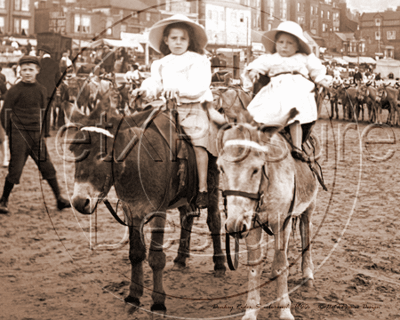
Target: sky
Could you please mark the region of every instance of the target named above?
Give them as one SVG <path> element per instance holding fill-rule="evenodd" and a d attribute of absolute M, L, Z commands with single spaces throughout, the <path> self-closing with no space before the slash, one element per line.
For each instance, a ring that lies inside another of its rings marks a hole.
<path fill-rule="evenodd" d="M 400 6 L 400 0 L 347 0 L 347 7 L 352 10 L 356 10 L 360 12 L 360 13 L 367 12 L 373 12 L 384 11 L 388 8 L 397 8 L 397 6 Z"/>

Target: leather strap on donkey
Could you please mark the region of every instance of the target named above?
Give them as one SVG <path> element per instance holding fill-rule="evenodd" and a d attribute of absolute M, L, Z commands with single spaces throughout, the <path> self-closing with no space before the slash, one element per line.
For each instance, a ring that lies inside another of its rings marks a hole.
<path fill-rule="evenodd" d="M 236 196 L 240 196 L 252 199 L 258 201 L 256 208 L 255 216 L 253 220 L 255 225 L 256 222 L 268 235 L 273 236 L 274 234 L 268 225 L 268 221 L 264 223 L 260 223 L 259 218 L 259 211 L 262 204 L 263 195 L 260 191 L 257 193 L 249 193 L 241 191 L 235 190 L 226 190 L 222 192 L 224 200 L 224 206 L 226 217 L 227 215 L 227 207 L 226 196 L 231 195 Z M 235 241 L 235 245 L 234 262 L 232 261 L 230 249 L 230 235 L 226 232 L 226 252 L 227 262 L 230 270 L 236 270 L 238 266 L 239 254 L 239 239 L 237 235 L 234 236 Z M 296 192 L 296 178 L 294 175 L 294 185 L 293 196 L 290 205 L 288 213 L 283 224 L 282 230 L 284 230 L 292 217 L 294 207 Z"/>

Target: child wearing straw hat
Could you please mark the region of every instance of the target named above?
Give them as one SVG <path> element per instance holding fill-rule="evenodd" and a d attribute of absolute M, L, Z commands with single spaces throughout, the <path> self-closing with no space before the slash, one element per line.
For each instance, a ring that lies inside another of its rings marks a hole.
<path fill-rule="evenodd" d="M 177 108 L 179 121 L 185 132 L 191 139 L 196 155 L 199 178 L 199 194 L 196 200 L 196 206 L 201 209 L 208 207 L 208 188 L 207 183 L 208 153 L 217 157 L 216 140 L 217 129 L 209 119 L 207 110 L 203 109 L 201 103 L 207 101 L 212 102 L 212 94 L 210 89 L 211 79 L 211 70 L 210 61 L 204 53 L 204 49 L 207 43 L 207 36 L 203 27 L 182 14 L 178 14 L 158 22 L 152 27 L 149 33 L 149 43 L 154 50 L 165 55 L 159 60 L 154 61 L 151 67 L 151 76 L 144 80 L 140 88 L 133 91 L 133 95 L 142 95 L 148 100 L 154 99 L 161 95 L 168 99 L 179 97 L 180 103 Z"/>
<path fill-rule="evenodd" d="M 244 73 L 244 83 L 252 83 L 262 74 L 267 74 L 271 79 L 270 83 L 261 90 L 248 106 L 248 110 L 253 117 L 255 121 L 269 125 L 277 124 L 282 117 L 288 113 L 290 109 L 295 107 L 300 113 L 289 123 L 290 133 L 294 147 L 292 153 L 294 158 L 304 161 L 308 161 L 308 157 L 302 150 L 302 140 L 303 136 L 301 124 L 311 123 L 317 120 L 317 108 L 314 93 L 315 83 L 329 87 L 333 77 L 326 75 L 326 69 L 321 62 L 311 51 L 300 25 L 292 21 L 284 21 L 278 27 L 263 34 L 262 41 L 267 53 L 255 60 L 246 67 Z"/>

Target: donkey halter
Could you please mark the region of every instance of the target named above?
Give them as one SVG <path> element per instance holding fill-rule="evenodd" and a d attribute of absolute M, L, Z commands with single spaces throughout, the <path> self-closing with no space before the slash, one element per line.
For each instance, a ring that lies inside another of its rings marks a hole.
<path fill-rule="evenodd" d="M 253 222 L 255 226 L 256 222 L 268 235 L 273 236 L 274 234 L 269 226 L 268 221 L 264 222 L 264 223 L 259 221 L 259 215 L 261 206 L 263 205 L 264 195 L 263 191 L 261 191 L 262 179 L 261 177 L 260 181 L 259 190 L 257 193 L 250 193 L 239 190 L 223 190 L 222 192 L 224 208 L 225 217 L 228 218 L 227 200 L 226 196 L 239 196 L 253 200 L 257 201 L 255 206 Z M 296 176 L 294 176 L 294 186 L 293 195 L 287 217 L 285 218 L 282 229 L 283 230 L 285 229 L 292 215 L 294 207 L 296 191 Z M 263 164 L 262 173 L 268 181 L 269 179 L 266 173 Z"/>

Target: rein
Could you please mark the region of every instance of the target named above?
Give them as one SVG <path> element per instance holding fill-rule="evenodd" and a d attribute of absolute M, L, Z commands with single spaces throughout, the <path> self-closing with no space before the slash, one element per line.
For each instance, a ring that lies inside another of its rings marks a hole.
<path fill-rule="evenodd" d="M 261 180 L 259 190 L 257 193 L 250 193 L 238 190 L 223 190 L 222 192 L 224 207 L 225 217 L 227 217 L 227 196 L 239 196 L 257 201 L 253 222 L 254 226 L 257 223 L 268 235 L 273 236 L 274 234 L 269 225 L 268 221 L 264 222 L 260 222 L 259 215 L 260 209 L 262 205 L 263 201 L 264 195 L 262 191 L 260 191 L 261 187 Z M 236 270 L 238 266 L 239 254 L 239 240 L 237 236 L 235 236 L 235 260 L 233 263 L 232 260 L 230 250 L 230 234 L 226 233 L 226 250 L 227 262 L 230 270 Z M 296 176 L 294 176 L 294 186 L 293 195 L 288 212 L 283 224 L 281 231 L 285 230 L 287 225 L 292 217 L 295 202 L 296 190 Z M 263 169 L 263 174 L 268 180 L 268 177 Z"/>

